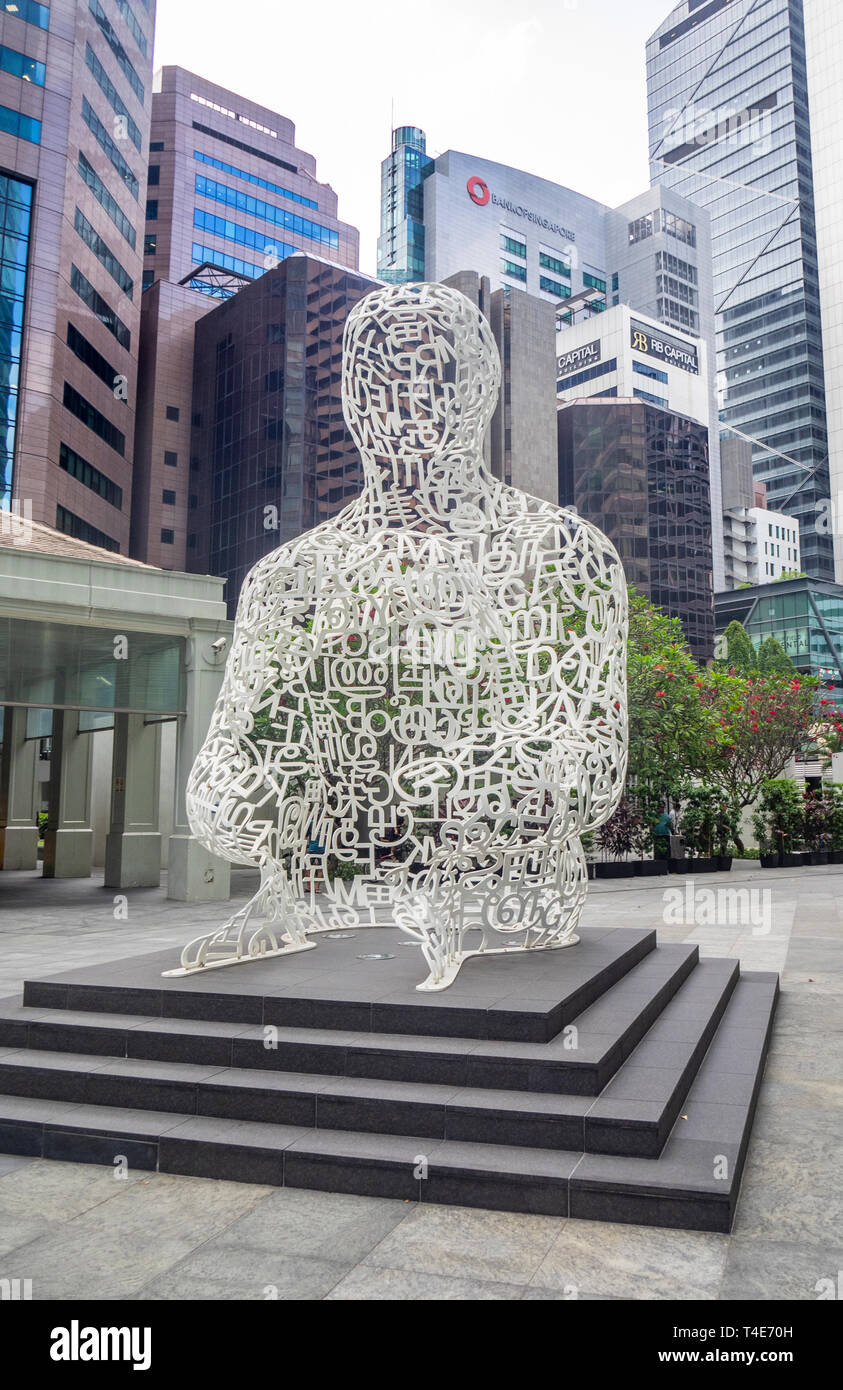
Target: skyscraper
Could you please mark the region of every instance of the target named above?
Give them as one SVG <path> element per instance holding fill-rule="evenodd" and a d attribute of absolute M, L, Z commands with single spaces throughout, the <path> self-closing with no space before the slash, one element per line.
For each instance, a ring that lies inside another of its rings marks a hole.
<path fill-rule="evenodd" d="M 405 126 L 394 129 L 392 150 L 381 166 L 381 234 L 378 241 L 377 260 L 379 278 L 389 283 L 401 283 L 425 279 L 425 232 L 421 183 L 434 166 L 427 154 L 425 132 L 416 127 Z"/>
<path fill-rule="evenodd" d="M 149 197 L 146 205 L 141 346 L 144 388 L 139 404 L 136 442 L 137 456 L 132 525 L 132 555 L 174 570 L 194 567 L 187 537 L 196 538 L 195 511 L 199 504 L 196 451 L 191 452 L 191 406 L 195 324 L 219 304 L 299 250 L 354 270 L 358 266 L 358 230 L 339 220 L 336 192 L 317 178 L 315 157 L 296 146 L 292 120 L 179 67 L 164 67 L 155 77 L 150 138 Z M 249 303 L 272 308 L 265 297 L 250 296 Z"/>
<path fill-rule="evenodd" d="M 824 377 L 808 90 L 801 0 L 682 0 L 648 41 L 647 54 L 651 177 L 709 210 L 711 219 L 720 419 L 733 430 L 752 439 L 754 474 L 767 485 L 769 507 L 801 521 L 801 566 L 816 578 L 833 576 L 831 539 L 817 523 L 829 494 Z"/>
<path fill-rule="evenodd" d="M 126 555 L 129 543 L 147 155 L 151 101 L 153 0 L 53 0 L 49 6 L 30 0 L 2 0 L 0 7 L 0 215 L 3 231 L 0 294 L 0 501 L 30 513 L 33 519 Z"/>

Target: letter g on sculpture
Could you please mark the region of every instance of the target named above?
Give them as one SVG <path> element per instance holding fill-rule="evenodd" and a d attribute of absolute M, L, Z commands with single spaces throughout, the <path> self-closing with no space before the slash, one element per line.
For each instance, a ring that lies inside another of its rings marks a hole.
<path fill-rule="evenodd" d="M 446 989 L 468 957 L 571 947 L 588 886 L 582 836 L 609 818 L 622 792 L 626 766 L 626 588 L 622 568 L 610 541 L 580 517 L 501 482 L 484 463 L 483 442 L 497 402 L 501 366 L 491 329 L 476 307 L 458 292 L 437 283 L 376 289 L 351 310 L 344 337 L 343 412 L 365 469 L 362 493 L 336 516 L 261 558 L 243 584 L 223 683 L 206 740 L 190 775 L 187 798 L 191 832 L 210 852 L 260 870 L 261 888 L 224 926 L 187 944 L 173 976 L 314 948 L 320 932 L 393 923 L 418 944 L 429 971 L 419 990 Z"/>

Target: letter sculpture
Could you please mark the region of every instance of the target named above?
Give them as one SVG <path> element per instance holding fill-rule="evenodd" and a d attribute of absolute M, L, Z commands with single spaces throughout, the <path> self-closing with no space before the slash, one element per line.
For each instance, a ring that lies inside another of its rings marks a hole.
<path fill-rule="evenodd" d="M 419 990 L 446 989 L 468 957 L 572 946 L 588 883 L 581 837 L 609 818 L 622 792 L 626 761 L 626 592 L 622 567 L 609 540 L 575 514 L 527 495 L 490 474 L 482 445 L 498 396 L 501 363 L 489 325 L 465 296 L 438 283 L 375 289 L 352 310 L 344 333 L 343 411 L 364 463 L 364 491 L 335 517 L 265 556 L 253 567 L 242 589 L 224 681 L 207 738 L 192 770 L 187 794 L 190 828 L 203 845 L 227 860 L 261 869 L 261 888 L 224 926 L 188 944 L 175 975 L 313 948 L 318 932 L 383 922 L 383 910 L 420 947 L 430 972 Z M 319 847 L 328 874 L 324 892 L 313 891 L 311 850 Z"/>

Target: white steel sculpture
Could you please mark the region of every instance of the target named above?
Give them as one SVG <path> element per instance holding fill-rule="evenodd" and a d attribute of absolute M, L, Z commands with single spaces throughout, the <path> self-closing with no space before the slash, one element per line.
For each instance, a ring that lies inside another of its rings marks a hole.
<path fill-rule="evenodd" d="M 353 309 L 344 333 L 343 411 L 364 463 L 363 494 L 330 520 L 260 559 L 244 582 L 221 695 L 187 789 L 191 831 L 211 852 L 261 870 L 260 891 L 225 926 L 187 944 L 175 975 L 313 948 L 315 933 L 382 922 L 379 906 L 420 946 L 430 973 L 418 989 L 443 990 L 469 956 L 572 946 L 588 883 L 581 836 L 609 818 L 622 791 L 626 761 L 626 591 L 622 567 L 609 540 L 577 516 L 495 479 L 483 461 L 483 440 L 499 395 L 500 363 L 493 336 L 482 314 L 459 292 L 436 283 L 376 289 Z M 313 841 L 325 847 L 322 861 L 353 878 L 332 877 L 321 894 L 308 885 Z"/>

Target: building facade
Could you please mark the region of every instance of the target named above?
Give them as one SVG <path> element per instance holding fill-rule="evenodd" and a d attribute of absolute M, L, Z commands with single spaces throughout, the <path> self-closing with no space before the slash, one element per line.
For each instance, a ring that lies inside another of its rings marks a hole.
<path fill-rule="evenodd" d="M 743 624 L 757 649 L 767 637 L 772 636 L 779 642 L 799 672 L 816 677 L 822 682 L 821 698 L 833 701 L 838 707 L 843 705 L 843 587 L 832 581 L 821 581 L 802 577 L 716 595 L 717 634 L 722 634 L 731 621 L 736 620 Z"/>
<path fill-rule="evenodd" d="M 837 0 L 803 0 L 807 77 L 810 105 L 811 155 L 813 168 L 819 287 L 822 310 L 822 334 L 829 473 L 829 507 L 818 523 L 822 532 L 833 536 L 836 581 L 843 582 L 843 104 L 840 97 L 840 76 L 843 71 L 843 9 Z"/>
<path fill-rule="evenodd" d="M 802 0 L 681 0 L 646 44 L 651 177 L 709 211 L 713 252 L 720 421 L 754 441 L 754 471 L 767 486 L 771 506 L 800 520 L 803 565 L 813 577 L 832 577 L 832 537 L 816 524 L 829 495 L 828 454 L 809 106 Z"/>
<path fill-rule="evenodd" d="M 362 487 L 362 464 L 345 426 L 341 398 L 342 342 L 345 321 L 352 307 L 377 283 L 344 267 L 296 253 L 205 315 L 196 325 L 190 454 L 197 464 L 189 476 L 195 502 L 188 512 L 187 568 L 227 578 L 226 598 L 232 613 L 245 574 L 262 555 L 335 515 Z"/>
<path fill-rule="evenodd" d="M 425 238 L 422 181 L 434 165 L 426 153 L 426 134 L 418 127 L 398 127 L 393 132 L 393 145 L 390 154 L 381 166 L 381 234 L 378 241 L 377 254 L 378 278 L 387 283 L 402 283 L 425 278 Z"/>
<path fill-rule="evenodd" d="M 156 74 L 152 104 L 141 333 L 143 391 L 138 406 L 131 554 L 168 570 L 194 567 L 188 545 L 198 501 L 195 454 L 191 450 L 191 402 L 193 387 L 194 326 L 203 316 L 296 251 L 307 251 L 353 270 L 358 264 L 358 232 L 338 219 L 337 197 L 330 185 L 317 181 L 315 157 L 295 146 L 295 125 L 286 117 L 178 67 L 166 67 Z"/>
<path fill-rule="evenodd" d="M 519 290 L 559 308 L 561 323 L 575 325 L 621 303 L 707 344 L 709 413 L 715 410 L 713 289 L 707 213 L 668 188 L 654 187 L 616 209 L 535 175 L 452 149 L 424 165 L 412 195 L 413 217 L 424 226 L 424 279 L 445 280 L 469 264 L 496 289 Z M 724 582 L 719 467 L 719 437 L 711 440 L 710 473 L 713 549 L 716 583 Z M 392 209 L 382 205 L 382 232 L 388 236 Z"/>
<path fill-rule="evenodd" d="M 708 453 L 708 432 L 704 424 L 643 400 L 600 396 L 561 405 L 557 415 L 560 477 L 560 500 L 600 527 L 615 544 L 628 579 L 657 606 L 681 621 L 691 649 L 700 661 L 714 655 L 714 623 Z"/>
<path fill-rule="evenodd" d="M 150 121 L 155 0 L 53 0 L 48 5 L 27 0 L 0 4 L 0 215 L 3 219 L 0 352 L 0 413 L 4 422 L 0 449 L 0 504 L 26 512 L 33 520 L 115 552 L 128 553 L 133 473 L 147 151 Z"/>

